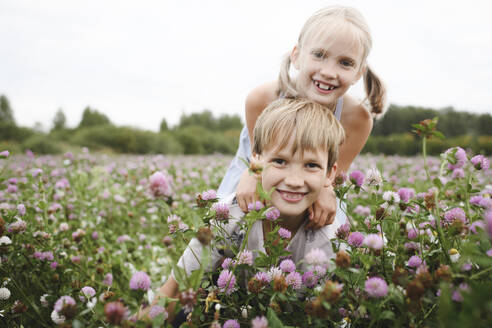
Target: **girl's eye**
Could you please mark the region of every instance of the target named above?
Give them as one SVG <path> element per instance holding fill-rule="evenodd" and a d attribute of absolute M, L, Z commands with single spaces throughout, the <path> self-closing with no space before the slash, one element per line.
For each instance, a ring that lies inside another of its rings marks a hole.
<path fill-rule="evenodd" d="M 350 67 L 354 66 L 354 63 L 351 61 L 347 60 L 343 60 L 339 63 L 342 63 L 340 64 L 346 67 Z"/>

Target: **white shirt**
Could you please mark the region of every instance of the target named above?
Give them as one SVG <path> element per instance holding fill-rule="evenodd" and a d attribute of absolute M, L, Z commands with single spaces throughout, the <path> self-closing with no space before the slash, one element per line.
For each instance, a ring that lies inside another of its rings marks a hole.
<path fill-rule="evenodd" d="M 333 258 L 335 255 L 332 248 L 331 239 L 336 237 L 334 236 L 341 223 L 336 219 L 333 224 L 324 227 L 314 231 L 306 231 L 304 227 L 308 220 L 305 220 L 298 229 L 296 233 L 289 242 L 287 249 L 292 252 L 292 260 L 297 264 L 297 268 L 304 272 L 306 271 L 306 266 L 302 261 L 309 252 L 313 249 L 318 248 L 324 251 L 329 259 Z M 238 223 L 245 214 L 236 203 L 235 192 L 222 201 L 229 205 L 229 212 L 231 218 L 224 228 L 226 232 L 225 238 L 235 243 L 240 246 L 245 236 L 245 231 L 241 231 L 240 227 Z M 199 269 L 203 252 L 203 245 L 199 242 L 197 238 L 193 238 L 178 261 L 177 265 L 185 270 L 188 276 L 193 271 Z M 266 253 L 264 246 L 262 220 L 258 220 L 253 224 L 248 237 L 248 243 L 245 248 L 253 252 L 254 257 L 258 256 L 258 251 Z M 211 251 L 211 262 L 207 270 L 216 269 L 219 264 L 221 259 L 227 255 L 221 254 L 215 247 Z"/>

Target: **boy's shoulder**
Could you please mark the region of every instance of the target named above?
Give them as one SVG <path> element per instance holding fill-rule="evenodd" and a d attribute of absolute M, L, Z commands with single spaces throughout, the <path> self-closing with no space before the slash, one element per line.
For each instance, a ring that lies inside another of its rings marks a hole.
<path fill-rule="evenodd" d="M 245 214 L 241 209 L 238 204 L 236 197 L 236 193 L 235 192 L 219 200 L 220 202 L 225 204 L 228 206 L 229 210 L 229 215 L 234 219 L 238 219 L 242 218 Z"/>

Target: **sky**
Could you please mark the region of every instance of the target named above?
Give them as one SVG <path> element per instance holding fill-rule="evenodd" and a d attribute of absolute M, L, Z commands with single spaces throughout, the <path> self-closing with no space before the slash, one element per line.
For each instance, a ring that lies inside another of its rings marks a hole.
<path fill-rule="evenodd" d="M 62 109 L 67 118 L 67 125 L 74 127 L 79 123 L 84 109 L 88 106 L 107 115 L 113 123 L 157 131 L 163 117 L 171 126 L 178 123 L 181 115 L 209 109 L 217 116 L 224 114 L 239 114 L 244 120 L 244 100 L 251 89 L 277 77 L 282 56 L 291 50 L 305 21 L 317 10 L 330 4 L 343 4 L 357 8 L 367 20 L 372 32 L 373 47 L 367 62 L 386 83 L 389 103 L 437 108 L 452 106 L 457 110 L 484 113 L 492 111 L 491 83 L 492 73 L 492 21 L 490 17 L 492 2 L 484 0 L 454 1 L 426 0 L 400 1 L 356 0 L 352 1 L 236 0 L 162 0 L 158 1 L 90 0 L 0 0 L 0 93 L 8 97 L 18 125 L 33 127 L 37 121 L 49 130 L 57 110 Z M 362 83 L 357 83 L 349 92 L 358 99 L 364 97 Z"/>

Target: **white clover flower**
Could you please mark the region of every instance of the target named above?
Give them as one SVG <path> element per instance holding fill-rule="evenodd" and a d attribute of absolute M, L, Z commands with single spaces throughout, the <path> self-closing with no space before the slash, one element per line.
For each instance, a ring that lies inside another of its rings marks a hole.
<path fill-rule="evenodd" d="M 398 193 L 391 191 L 386 191 L 385 193 L 384 191 L 383 198 L 384 200 L 390 203 L 399 203 L 400 201 L 400 197 L 398 194 Z"/>
<path fill-rule="evenodd" d="M 64 316 L 60 314 L 56 311 L 54 310 L 51 314 L 51 318 L 53 322 L 59 325 L 64 323 L 66 319 L 65 316 Z"/>
<path fill-rule="evenodd" d="M 8 245 L 12 244 L 12 243 L 11 239 L 7 236 L 3 236 L 1 237 L 0 238 L 0 246 L 4 245 Z"/>
<path fill-rule="evenodd" d="M 267 273 L 271 280 L 275 279 L 275 278 L 283 275 L 283 274 L 282 270 L 278 267 L 271 267 Z"/>
<path fill-rule="evenodd" d="M 241 310 L 241 316 L 245 319 L 249 318 L 248 317 L 248 311 L 246 307 L 244 305 Z"/>
<path fill-rule="evenodd" d="M 221 305 L 217 303 L 215 306 L 215 309 L 217 312 L 220 311 L 221 307 Z"/>
<path fill-rule="evenodd" d="M 10 290 L 4 287 L 0 288 L 0 300 L 6 300 L 10 298 L 11 294 Z"/>
<path fill-rule="evenodd" d="M 376 168 L 372 168 L 367 171 L 364 182 L 367 186 L 377 186 L 381 185 L 383 180 L 382 179 L 380 172 Z"/>
<path fill-rule="evenodd" d="M 95 306 L 97 302 L 97 298 L 96 297 L 92 297 L 94 298 L 88 300 L 87 303 L 87 308 L 89 309 L 93 309 Z"/>
<path fill-rule="evenodd" d="M 40 302 L 43 307 L 48 307 L 49 305 L 49 303 L 46 298 L 50 295 L 48 294 L 43 294 L 40 298 Z"/>

